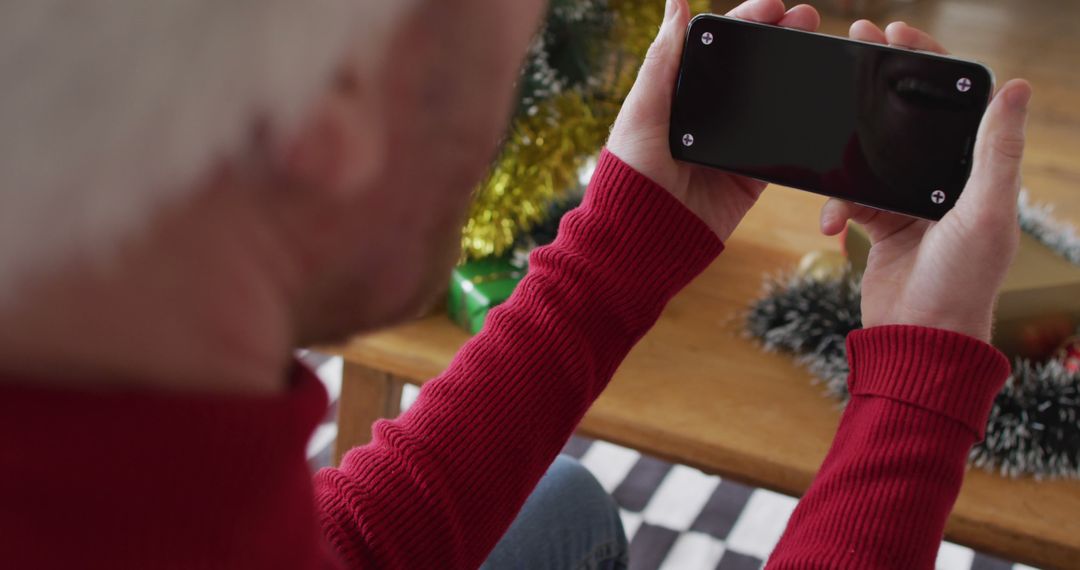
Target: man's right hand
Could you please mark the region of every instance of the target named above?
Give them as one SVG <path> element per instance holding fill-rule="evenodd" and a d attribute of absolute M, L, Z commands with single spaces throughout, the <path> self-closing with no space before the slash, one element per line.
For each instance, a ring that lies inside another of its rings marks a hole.
<path fill-rule="evenodd" d="M 850 218 L 866 227 L 873 244 L 862 283 L 862 315 L 864 327 L 891 324 L 908 324 L 947 329 L 989 342 L 994 301 L 1018 245 L 1017 199 L 1020 187 L 1020 165 L 1024 147 L 1026 116 L 1032 87 L 1024 80 L 1011 80 L 1000 89 L 986 111 L 977 136 L 973 169 L 970 179 L 955 206 L 937 223 L 882 211 L 832 198 L 821 209 L 821 230 L 829 236 L 841 232 Z M 926 33 L 896 21 L 883 31 L 864 19 L 853 24 L 849 35 L 855 39 L 945 54 L 940 45 Z"/>
<path fill-rule="evenodd" d="M 672 95 L 679 68 L 686 32 L 691 16 L 687 0 L 667 0 L 664 22 L 642 65 L 635 83 L 617 117 L 607 144 L 607 149 L 635 170 L 665 188 L 712 229 L 722 241 L 726 241 L 746 213 L 756 201 L 767 184 L 747 177 L 673 159 L 669 147 L 669 132 Z M 816 31 L 821 18 L 813 7 L 803 4 L 786 9 L 783 0 L 746 0 L 726 14 L 731 17 L 805 31 Z"/>

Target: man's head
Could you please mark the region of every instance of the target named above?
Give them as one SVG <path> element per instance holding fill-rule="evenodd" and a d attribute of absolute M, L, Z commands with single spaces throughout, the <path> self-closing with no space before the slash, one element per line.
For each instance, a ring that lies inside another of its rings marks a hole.
<path fill-rule="evenodd" d="M 510 111 L 517 68 L 538 23 L 543 1 L 487 2 L 480 0 L 322 0 L 315 2 L 207 0 L 89 4 L 67 0 L 19 0 L 0 8 L 0 76 L 5 77 L 5 95 L 0 101 L 0 306 L 75 262 L 108 268 L 113 250 L 152 233 L 165 212 L 184 208 L 200 195 L 246 188 L 248 216 L 262 217 L 261 227 L 287 238 L 289 262 L 296 267 L 291 309 L 300 340 L 322 340 L 390 322 L 412 313 L 439 288 L 457 254 L 458 234 L 471 190 L 492 157 Z"/>

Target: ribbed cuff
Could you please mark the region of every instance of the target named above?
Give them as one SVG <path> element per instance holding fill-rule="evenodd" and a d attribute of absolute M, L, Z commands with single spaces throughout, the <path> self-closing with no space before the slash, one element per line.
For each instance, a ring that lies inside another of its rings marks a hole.
<path fill-rule="evenodd" d="M 721 240 L 706 224 L 669 192 L 605 149 L 601 154 L 582 205 L 560 229 L 560 242 L 593 260 L 592 265 L 617 274 L 609 275 L 646 296 L 644 301 L 665 302 L 708 266 L 724 250 Z"/>
<path fill-rule="evenodd" d="M 1001 352 L 983 341 L 951 331 L 910 325 L 888 325 L 854 331 L 847 337 L 847 352 L 851 372 L 848 382 L 851 394 L 857 396 L 875 396 L 889 398 L 930 410 L 961 422 L 975 433 L 979 441 L 984 437 L 987 418 L 993 401 L 1010 372 L 1009 362 Z"/>

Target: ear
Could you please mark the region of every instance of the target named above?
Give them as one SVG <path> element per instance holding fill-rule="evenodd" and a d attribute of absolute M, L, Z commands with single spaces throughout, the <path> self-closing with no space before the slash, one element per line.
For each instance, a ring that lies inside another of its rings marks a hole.
<path fill-rule="evenodd" d="M 361 84 L 355 69 L 340 71 L 336 79 L 316 101 L 285 148 L 284 164 L 288 177 L 302 183 L 304 187 L 322 190 L 333 196 L 345 198 L 353 195 L 370 183 L 381 170 L 384 150 L 380 98 L 376 90 Z"/>

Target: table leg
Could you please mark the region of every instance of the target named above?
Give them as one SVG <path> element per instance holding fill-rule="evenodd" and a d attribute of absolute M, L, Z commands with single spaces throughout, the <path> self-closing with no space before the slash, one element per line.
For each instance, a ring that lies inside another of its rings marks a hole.
<path fill-rule="evenodd" d="M 403 382 L 386 373 L 355 363 L 351 363 L 346 360 L 343 365 L 341 392 L 338 404 L 338 431 L 334 452 L 334 464 L 338 465 L 346 452 L 355 446 L 362 445 L 370 441 L 372 424 L 377 420 L 383 418 L 395 418 L 399 413 Z"/>

